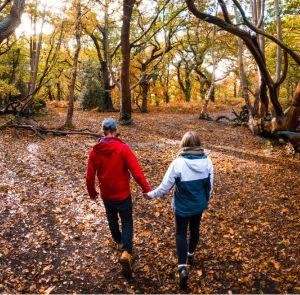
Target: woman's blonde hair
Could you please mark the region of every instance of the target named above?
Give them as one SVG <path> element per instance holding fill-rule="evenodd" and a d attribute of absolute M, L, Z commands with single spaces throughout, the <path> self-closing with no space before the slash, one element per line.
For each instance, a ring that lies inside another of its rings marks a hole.
<path fill-rule="evenodd" d="M 193 131 L 187 131 L 183 136 L 180 145 L 181 148 L 188 147 L 199 147 L 201 146 L 201 142 L 200 137 L 197 132 Z"/>

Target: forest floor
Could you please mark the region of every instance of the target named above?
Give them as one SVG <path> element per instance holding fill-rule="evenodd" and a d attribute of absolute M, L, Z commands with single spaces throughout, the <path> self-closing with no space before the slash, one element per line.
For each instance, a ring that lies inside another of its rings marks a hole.
<path fill-rule="evenodd" d="M 171 194 L 163 198 L 151 201 L 142 198 L 140 190 L 133 181 L 132 188 L 134 203 L 135 249 L 134 278 L 128 281 L 122 276 L 118 262 L 120 254 L 110 246 L 110 236 L 102 202 L 92 202 L 86 193 L 84 177 L 88 152 L 96 142 L 95 138 L 80 136 L 55 137 L 47 135 L 44 141 L 26 131 L 19 131 L 19 140 L 12 130 L 6 130 L 0 136 L 0 293 L 178 293 L 173 213 L 170 204 Z M 196 254 L 196 264 L 190 271 L 190 293 L 300 293 L 299 276 L 299 209 L 300 181 L 299 174 L 300 162 L 299 155 L 289 155 L 283 147 L 277 146 L 273 147 L 268 140 L 253 136 L 246 128 L 208 121 L 200 121 L 195 114 L 170 114 L 153 112 L 145 115 L 135 114 L 133 127 L 120 126 L 121 138 L 132 147 L 140 161 L 147 177 L 153 187 L 159 184 L 169 164 L 177 155 L 179 138 L 188 130 L 196 130 L 200 133 L 204 147 L 212 158 L 215 168 L 215 188 L 209 207 L 203 217 L 201 229 L 201 241 Z M 118 113 L 105 113 L 76 111 L 74 119 L 77 128 L 88 128 L 97 131 L 102 119 L 109 116 L 117 117 Z M 58 113 L 41 119 L 47 126 L 58 126 L 64 122 L 65 113 Z"/>

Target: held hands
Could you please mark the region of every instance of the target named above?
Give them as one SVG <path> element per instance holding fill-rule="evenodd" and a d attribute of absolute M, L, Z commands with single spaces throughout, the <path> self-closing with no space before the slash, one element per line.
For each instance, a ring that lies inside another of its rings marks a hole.
<path fill-rule="evenodd" d="M 144 197 L 149 200 L 155 199 L 154 198 L 154 196 L 152 196 L 151 192 L 147 192 L 149 193 L 143 193 L 143 197 Z"/>

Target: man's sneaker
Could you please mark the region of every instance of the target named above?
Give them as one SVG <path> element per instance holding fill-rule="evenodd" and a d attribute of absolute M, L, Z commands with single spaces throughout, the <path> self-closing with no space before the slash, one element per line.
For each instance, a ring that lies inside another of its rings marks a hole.
<path fill-rule="evenodd" d="M 187 258 L 187 264 L 193 266 L 194 264 L 194 253 L 190 254 L 192 253 L 188 253 Z"/>
<path fill-rule="evenodd" d="M 188 272 L 186 266 L 183 266 L 179 267 L 179 276 L 180 284 L 180 288 L 183 290 L 187 289 L 188 279 Z"/>
<path fill-rule="evenodd" d="M 132 261 L 130 260 L 132 260 L 131 253 L 130 255 L 127 251 L 123 251 L 122 256 L 121 254 L 120 262 L 122 266 L 122 271 L 125 276 L 130 277 L 131 277 L 132 273 L 132 264 L 131 266 Z"/>

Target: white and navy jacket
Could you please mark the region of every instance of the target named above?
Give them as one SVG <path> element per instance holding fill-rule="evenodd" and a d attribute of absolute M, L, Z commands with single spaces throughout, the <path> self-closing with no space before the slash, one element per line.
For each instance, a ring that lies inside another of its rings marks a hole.
<path fill-rule="evenodd" d="M 213 186 L 213 165 L 211 159 L 207 156 L 203 154 L 199 155 L 193 155 L 185 154 L 176 158 L 170 165 L 160 185 L 154 190 L 148 193 L 149 197 L 155 197 L 162 196 L 168 193 L 171 188 L 175 184 L 173 203 L 174 210 L 176 215 L 179 215 L 184 217 L 198 214 L 207 209 L 209 199 L 211 195 Z"/>

